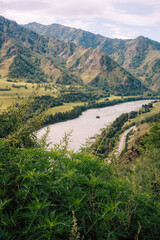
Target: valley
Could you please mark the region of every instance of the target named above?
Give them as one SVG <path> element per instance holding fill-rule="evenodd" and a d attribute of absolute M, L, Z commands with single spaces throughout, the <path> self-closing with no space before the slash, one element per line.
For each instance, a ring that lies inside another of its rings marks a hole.
<path fill-rule="evenodd" d="M 69 134 L 68 141 L 68 149 L 71 150 L 77 151 L 79 150 L 88 143 L 89 145 L 89 141 L 94 142 L 92 141 L 95 141 L 90 139 L 95 139 L 98 134 L 100 134 L 101 130 L 101 129 L 106 128 L 117 118 L 122 114 L 140 109 L 142 105 L 148 104 L 152 100 L 140 100 L 142 101 L 138 101 L 123 103 L 118 104 L 113 106 L 100 108 L 98 109 L 91 109 L 86 111 L 81 114 L 78 118 L 64 122 L 58 123 L 52 125 L 48 125 L 48 126 L 50 130 L 48 137 L 47 143 L 49 144 L 50 143 L 49 147 L 51 148 L 63 141 L 64 136 L 68 134 Z M 46 131 L 46 127 L 41 129 L 38 133 L 39 139 Z M 99 119 L 96 118 L 96 116 L 99 116 Z"/>
<path fill-rule="evenodd" d="M 108 38 L 85 31 L 56 24 L 46 25 L 35 23 L 20 25 L 15 22 L 0 16 L 0 239 L 5 240 L 23 239 L 30 240 L 113 240 L 140 240 L 160 240 L 160 232 L 160 142 L 160 43 L 141 36 L 134 39 L 125 40 Z M 89 136 L 91 141 L 85 141 Z M 52 126 L 50 132 L 48 126 Z M 69 131 L 68 135 L 64 133 Z"/>
<path fill-rule="evenodd" d="M 140 36 L 135 39 L 121 40 L 123 39 L 114 39 L 108 38 L 85 31 L 60 25 L 58 24 L 44 25 L 35 22 L 24 25 L 26 27 L 42 35 L 54 36 L 64 41 L 74 42 L 78 46 L 82 46 L 88 48 L 90 47 L 94 49 L 97 49 L 108 54 L 109 56 L 137 78 L 141 80 L 147 87 L 149 87 L 155 91 L 159 91 L 160 81 L 159 69 L 160 59 L 160 43 L 144 37 Z"/>
<path fill-rule="evenodd" d="M 159 239 L 159 226 L 160 222 L 159 215 L 159 149 L 160 145 L 159 138 L 159 132 L 160 102 L 156 102 L 152 104 L 145 105 L 137 112 L 124 113 L 111 123 L 108 128 L 104 128 L 93 144 L 89 146 L 85 145 L 79 153 L 68 150 L 68 141 L 65 137 L 63 144 L 56 146 L 49 151 L 46 132 L 42 137 L 41 140 L 36 138 L 35 132 L 41 125 L 44 119 L 41 115 L 36 115 L 31 119 L 26 120 L 28 106 L 29 102 L 24 101 L 16 108 L 12 108 L 7 112 L 1 113 L 0 124 L 0 174 L 1 216 L 0 235 L 2 239 L 9 239 L 19 237 L 28 237 L 33 236 L 37 239 L 48 239 L 52 239 L 56 238 L 68 240 L 71 235 L 94 239 L 94 237 L 104 239 L 113 235 L 117 240 L 120 236 L 122 240 L 131 239 L 135 237 L 135 232 L 139 231 L 139 237 L 149 239 Z M 129 128 L 133 124 L 137 125 L 136 131 L 131 133 L 127 138 L 124 150 L 116 159 L 114 153 L 117 147 L 120 135 L 125 129 Z M 78 227 L 74 234 L 72 230 L 75 221 Z M 125 225 L 125 236 L 123 235 Z"/>
<path fill-rule="evenodd" d="M 4 109 L 12 103 L 14 103 L 18 100 L 29 96 L 33 90 L 37 87 L 39 88 L 38 96 L 49 95 L 60 99 L 62 95 L 65 95 L 64 103 L 80 102 L 99 101 L 113 95 L 118 96 L 153 96 L 157 94 L 142 83 L 139 79 L 134 76 L 114 61 L 105 53 L 98 49 L 90 48 L 92 47 L 86 48 L 81 46 L 77 47 L 74 43 L 65 42 L 58 39 L 53 36 L 48 35 L 44 36 L 40 35 L 21 26 L 0 16 L 1 25 L 0 34 L 1 38 L 0 51 L 0 99 Z"/>

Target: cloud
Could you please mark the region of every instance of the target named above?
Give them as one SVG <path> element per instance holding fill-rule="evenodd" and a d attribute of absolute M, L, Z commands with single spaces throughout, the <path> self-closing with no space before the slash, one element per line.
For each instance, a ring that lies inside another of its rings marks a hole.
<path fill-rule="evenodd" d="M 23 24 L 35 21 L 40 23 L 45 24 L 59 23 L 65 25 L 90 31 L 104 35 L 109 36 L 120 38 L 131 38 L 139 34 L 139 28 L 143 29 L 147 28 L 152 29 L 155 27 L 159 28 L 160 22 L 160 0 L 66 0 L 0 0 L 0 15 L 17 21 L 18 23 Z M 104 24 L 111 24 L 108 30 L 102 28 L 108 25 Z"/>
<path fill-rule="evenodd" d="M 145 1 L 141 0 L 142 1 L 134 0 L 130 1 L 122 0 L 112 0 L 112 7 L 108 10 L 107 11 L 104 7 L 105 18 L 114 22 L 132 26 L 151 26 L 155 24 L 160 22 L 160 4 L 158 4 L 157 0 L 153 0 L 152 4 L 150 1 L 146 0 Z M 148 12 L 147 14 L 144 14 L 144 9 L 147 8 Z M 133 5 L 135 9 L 135 12 L 133 12 Z"/>
<path fill-rule="evenodd" d="M 106 23 L 105 25 L 104 23 L 104 27 L 106 27 L 111 33 L 110 32 L 110 37 L 114 38 L 125 39 L 132 39 L 140 35 L 140 33 L 136 30 L 133 29 L 120 26 L 119 25 L 111 24 Z"/>
<path fill-rule="evenodd" d="M 87 19 L 63 19 L 65 20 L 60 20 L 59 23 L 63 25 L 79 29 L 84 29 L 82 30 L 90 31 L 90 30 L 92 26 L 93 25 L 94 25 L 93 21 L 87 20 L 89 19 L 85 20 Z"/>
<path fill-rule="evenodd" d="M 35 10 L 33 9 L 39 10 L 41 11 L 45 6 L 46 8 L 46 5 L 44 1 L 32 0 L 26 0 L 22 1 L 18 0 L 0 0 L 1 11 L 9 11 L 7 10 L 17 11 L 17 12 L 19 15 L 20 11 L 25 12 Z"/>
<path fill-rule="evenodd" d="M 8 16 L 10 14 L 17 15 L 17 19 L 22 13 L 27 13 L 34 18 L 35 12 L 38 18 L 43 19 L 44 15 L 47 21 L 48 18 L 48 23 L 52 19 L 59 18 L 63 19 L 70 18 L 70 19 L 75 18 L 87 18 L 85 19 L 101 18 L 111 21 L 128 25 L 137 26 L 150 26 L 156 24 L 160 22 L 160 0 L 130 0 L 132 1 L 126 0 L 66 0 L 21 0 L 0 0 L 0 4 L 1 8 L 0 12 L 3 16 L 3 13 Z M 139 14 L 129 13 L 127 11 L 134 3 L 139 10 Z M 145 6 L 150 6 L 151 12 L 142 16 L 140 9 L 147 7 Z"/>

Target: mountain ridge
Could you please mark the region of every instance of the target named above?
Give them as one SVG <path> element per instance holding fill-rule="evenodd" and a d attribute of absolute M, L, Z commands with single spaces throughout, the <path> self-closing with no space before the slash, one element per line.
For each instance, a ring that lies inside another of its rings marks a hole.
<path fill-rule="evenodd" d="M 105 92 L 110 92 L 115 94 L 130 95 L 141 94 L 148 89 L 142 85 L 138 79 L 137 79 L 117 64 L 105 53 L 91 48 L 87 49 L 80 47 L 80 48 L 72 43 L 66 43 L 52 36 L 43 36 L 36 33 L 21 26 L 14 22 L 1 17 L 0 19 L 1 23 L 0 33 L 2 37 L 0 53 L 1 66 L 2 70 L 4 64 L 3 60 L 6 56 L 7 59 L 12 57 L 12 61 L 9 67 L 9 72 L 7 72 L 5 77 L 9 77 L 12 79 L 22 79 L 31 82 L 47 82 L 63 84 L 67 84 L 90 85 Z M 90 73 L 86 71 L 86 60 L 87 62 L 87 68 L 90 69 Z M 94 70 L 92 66 L 95 62 Z M 10 45 L 10 41 L 12 41 L 12 46 Z M 112 83 L 114 79 L 114 84 Z M 97 62 L 94 60 L 97 59 Z M 77 63 L 80 62 L 80 65 Z"/>
<path fill-rule="evenodd" d="M 159 72 L 154 70 L 160 63 L 160 43 L 158 42 L 142 36 L 140 36 L 135 39 L 129 39 L 125 40 L 119 39 L 113 39 L 79 29 L 67 27 L 59 24 L 54 24 L 48 25 L 38 24 L 34 23 L 23 25 L 26 27 L 33 30 L 38 33 L 45 35 L 53 35 L 59 39 L 75 43 L 78 46 L 97 48 L 106 53 L 114 60 L 136 77 L 140 79 L 142 83 L 149 87 L 155 91 L 160 91 L 160 76 Z"/>

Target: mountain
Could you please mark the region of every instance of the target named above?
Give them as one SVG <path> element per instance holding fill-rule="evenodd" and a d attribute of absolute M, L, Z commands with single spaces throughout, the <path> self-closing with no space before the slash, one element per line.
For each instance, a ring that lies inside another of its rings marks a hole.
<path fill-rule="evenodd" d="M 135 39 L 127 40 L 116 39 L 112 39 L 108 38 L 85 31 L 78 29 L 67 27 L 57 24 L 53 24 L 47 26 L 40 24 L 34 22 L 34 23 L 27 24 L 24 26 L 42 35 L 54 36 L 62 40 L 72 42 L 78 46 L 97 48 L 102 51 L 106 53 L 114 60 L 118 63 L 128 71 L 138 78 L 148 87 L 156 91 L 158 90 L 160 93 L 160 43 L 141 36 Z"/>
<path fill-rule="evenodd" d="M 106 54 L 97 49 L 80 47 L 76 47 L 74 43 L 67 43 L 52 36 L 42 36 L 17 24 L 16 22 L 0 17 L 0 40 L 0 60 L 1 78 L 12 80 L 25 81 L 32 83 L 48 82 L 51 83 L 64 85 L 89 86 L 93 87 L 107 93 L 119 94 L 124 95 L 141 94 L 147 90 L 140 81 L 133 76 L 121 67 Z"/>
<path fill-rule="evenodd" d="M 56 82 L 57 80 L 62 83 L 66 83 L 81 82 L 77 77 L 72 74 L 63 66 L 65 62 L 63 58 L 58 56 L 63 52 L 68 57 L 73 51 L 75 47 L 74 44 L 68 44 L 61 41 L 53 37 L 49 37 L 51 38 L 41 36 L 17 24 L 13 21 L 10 21 L 0 16 L 1 29 L 0 27 L 0 37 L 1 41 L 0 48 L 0 53 L 1 67 L 3 73 L 2 76 L 17 80 L 21 79 L 30 82 L 42 82 L 51 81 Z"/>
<path fill-rule="evenodd" d="M 73 42 L 74 43 L 78 46 L 82 46 L 86 48 L 93 47 L 91 48 L 95 48 L 98 46 L 106 40 L 106 38 L 100 35 L 98 35 L 79 29 L 67 27 L 59 24 L 44 25 L 34 22 L 32 23 L 26 24 L 24 25 L 25 27 L 38 33 L 39 34 L 43 35 L 54 36 L 59 39 L 69 42 Z"/>
<path fill-rule="evenodd" d="M 145 91 L 145 87 L 143 86 L 139 80 L 138 80 L 132 75 L 122 68 L 106 54 L 97 49 L 91 49 L 93 48 L 86 49 L 82 48 L 84 49 L 78 49 L 72 56 L 71 55 L 67 61 L 67 68 L 74 73 L 79 75 L 83 81 L 85 83 L 93 86 L 93 85 L 104 90 L 117 94 L 119 93 L 123 95 L 124 91 L 126 95 L 130 95 L 131 93 L 136 94 L 136 92 L 141 92 L 143 88 Z M 139 87 L 140 91 L 138 89 Z"/>

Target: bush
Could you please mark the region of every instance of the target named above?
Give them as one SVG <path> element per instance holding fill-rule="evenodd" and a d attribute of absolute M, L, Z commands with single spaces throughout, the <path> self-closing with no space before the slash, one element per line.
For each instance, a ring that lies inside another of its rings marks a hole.
<path fill-rule="evenodd" d="M 10 108 L 7 112 L 2 114 L 0 128 L 1 137 L 0 142 L 0 240 L 18 239 L 31 240 L 62 240 L 84 239 L 89 240 L 103 240 L 110 239 L 121 240 L 136 239 L 151 240 L 149 239 L 159 240 L 160 236 L 159 225 L 160 225 L 159 182 L 160 177 L 159 172 L 159 152 L 158 145 L 150 144 L 151 150 L 150 154 L 146 154 L 145 146 L 148 143 L 154 143 L 154 139 L 158 139 L 159 133 L 159 123 L 151 131 L 152 137 L 144 141 L 144 153 L 143 157 L 139 163 L 126 171 L 123 170 L 123 176 L 118 171 L 119 165 L 113 163 L 108 165 L 105 159 L 101 159 L 89 153 L 76 153 L 67 151 L 66 147 L 54 149 L 46 151 L 45 149 L 35 147 L 38 145 L 34 132 L 39 126 L 43 119 L 38 115 L 33 119 L 27 119 L 27 110 L 33 98 L 29 98 L 28 101 L 17 107 Z M 127 116 L 123 115 L 122 118 L 125 122 Z M 153 186 L 153 181 L 158 183 Z"/>
<path fill-rule="evenodd" d="M 1 144 L 0 149 L 1 168 L 0 169 L 0 190 L 1 203 L 0 208 L 1 214 L 0 235 L 0 239 L 67 239 L 131 239 L 135 239 L 137 234 L 142 239 L 159 239 L 158 228 L 160 223 L 159 214 L 159 206 L 149 194 L 143 193 L 130 182 L 125 180 L 121 180 L 117 177 L 113 165 L 109 166 L 92 155 L 84 153 L 77 154 L 58 150 L 46 151 L 38 149 L 20 149 L 12 148 L 9 152 L 5 145 Z M 151 230 L 154 229 L 154 234 Z"/>
<path fill-rule="evenodd" d="M 40 128 L 42 124 L 45 120 L 47 116 L 44 114 L 39 110 L 34 113 L 32 117 L 29 116 L 29 112 L 28 111 L 30 107 L 34 100 L 34 97 L 32 97 L 36 94 L 36 90 L 31 97 L 26 100 L 25 100 L 19 105 L 15 105 L 10 107 L 4 112 L 0 115 L 0 138 L 4 138 L 7 143 L 11 146 L 20 147 L 31 147 L 36 145 L 37 147 L 37 142 L 36 131 Z"/>

